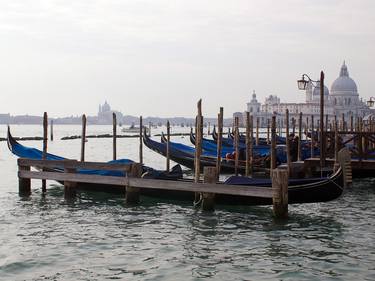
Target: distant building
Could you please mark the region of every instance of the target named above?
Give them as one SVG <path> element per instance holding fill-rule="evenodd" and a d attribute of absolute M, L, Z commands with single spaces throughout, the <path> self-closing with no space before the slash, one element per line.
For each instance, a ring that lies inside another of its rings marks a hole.
<path fill-rule="evenodd" d="M 9 124 L 10 122 L 10 117 L 11 117 L 9 113 L 7 114 L 0 114 L 0 124 Z"/>
<path fill-rule="evenodd" d="M 121 112 L 112 110 L 109 104 L 108 104 L 106 100 L 105 103 L 103 105 L 99 105 L 99 109 L 97 117 L 98 117 L 97 123 L 100 124 L 112 124 L 113 120 L 113 113 L 117 114 L 116 115 L 117 122 L 122 122 L 123 120 L 123 115 Z"/>
<path fill-rule="evenodd" d="M 310 82 L 305 91 L 306 98 L 304 103 L 282 103 L 276 95 L 269 95 L 265 100 L 264 104 L 261 104 L 257 101 L 255 92 L 253 92 L 251 101 L 247 105 L 247 110 L 253 117 L 254 125 L 258 117 L 262 126 L 267 126 L 267 120 L 272 118 L 272 114 L 276 114 L 278 126 L 284 126 L 286 109 L 289 109 L 290 119 L 294 118 L 297 119 L 301 111 L 303 115 L 303 123 L 307 123 L 307 118 L 311 120 L 311 116 L 314 116 L 314 121 L 317 125 L 320 120 L 320 84 L 319 81 L 315 87 Z M 339 77 L 332 83 L 331 92 L 325 85 L 324 90 L 324 115 L 327 115 L 330 122 L 337 116 L 337 120 L 341 120 L 343 115 L 347 123 L 353 115 L 355 121 L 357 117 L 364 117 L 373 112 L 359 96 L 356 83 L 350 78 L 347 66 L 344 62 L 340 70 Z"/>

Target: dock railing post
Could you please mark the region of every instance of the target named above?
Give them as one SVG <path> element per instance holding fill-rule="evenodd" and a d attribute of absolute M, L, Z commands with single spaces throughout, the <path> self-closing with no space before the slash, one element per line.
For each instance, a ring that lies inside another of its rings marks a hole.
<path fill-rule="evenodd" d="M 273 198 L 272 196 L 273 206 L 273 213 L 276 218 L 288 218 L 288 170 L 278 168 L 271 171 L 272 179 L 272 190 Z"/>
<path fill-rule="evenodd" d="M 138 187 L 133 187 L 128 183 L 127 182 L 125 189 L 126 187 L 126 195 L 125 200 L 127 204 L 138 204 L 140 200 L 140 188 Z M 130 178 L 131 177 L 140 178 L 142 174 L 142 165 L 139 163 L 132 163 L 131 166 L 130 172 L 128 173 Z"/>
<path fill-rule="evenodd" d="M 48 132 L 48 119 L 47 112 L 44 112 L 43 119 L 43 148 L 42 159 L 46 159 L 47 153 Z M 46 191 L 46 180 L 42 180 L 42 193 L 44 194 Z"/>
<path fill-rule="evenodd" d="M 18 176 L 19 180 L 19 196 L 29 196 L 31 193 L 31 179 L 29 178 L 22 178 Z M 19 164 L 19 158 L 18 160 L 18 170 L 21 171 L 30 171 L 30 166 L 24 166 Z"/>
<path fill-rule="evenodd" d="M 213 211 L 214 209 L 214 205 L 215 195 L 214 193 L 210 193 L 204 192 L 202 195 L 202 210 L 207 211 Z M 204 167 L 204 183 L 216 183 L 217 179 L 216 171 L 216 167 Z"/>

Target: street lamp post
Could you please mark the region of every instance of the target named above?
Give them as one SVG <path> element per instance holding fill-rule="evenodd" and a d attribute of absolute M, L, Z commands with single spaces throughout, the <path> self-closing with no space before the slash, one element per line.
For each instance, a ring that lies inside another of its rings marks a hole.
<path fill-rule="evenodd" d="M 312 82 L 313 83 L 320 83 L 320 132 L 319 136 L 320 140 L 320 160 L 321 172 L 325 165 L 324 144 L 323 138 L 324 136 L 324 131 L 323 133 L 324 127 L 324 120 L 323 122 L 324 116 L 324 73 L 325 72 L 321 71 L 320 76 L 320 81 L 315 81 L 310 78 L 307 74 L 302 74 L 302 79 L 297 81 L 299 90 L 305 90 L 308 83 Z M 305 76 L 307 79 L 309 80 L 305 80 Z"/>
<path fill-rule="evenodd" d="M 369 107 L 373 107 L 375 103 L 375 97 L 370 97 L 370 98 L 367 102 L 367 106 Z"/>

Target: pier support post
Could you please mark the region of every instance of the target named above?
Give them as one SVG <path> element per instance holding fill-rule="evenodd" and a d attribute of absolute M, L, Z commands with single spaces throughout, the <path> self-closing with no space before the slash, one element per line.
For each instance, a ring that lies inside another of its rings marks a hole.
<path fill-rule="evenodd" d="M 273 206 L 273 213 L 276 218 L 288 218 L 288 170 L 284 169 L 277 168 L 271 171 L 272 179 L 272 190 L 273 198 L 272 196 Z"/>
<path fill-rule="evenodd" d="M 214 209 L 214 204 L 215 194 L 213 193 L 203 193 L 202 196 L 203 197 L 202 202 L 202 210 L 207 211 L 213 211 Z M 204 183 L 216 183 L 217 177 L 217 172 L 216 167 L 204 167 Z"/>
<path fill-rule="evenodd" d="M 140 200 L 140 189 L 137 187 L 133 187 L 128 184 L 126 186 L 126 195 L 125 200 L 127 204 L 138 204 Z M 129 174 L 129 177 L 134 177 L 138 178 L 141 177 L 142 171 L 142 165 L 139 163 L 133 163 L 131 166 L 131 170 Z"/>
<path fill-rule="evenodd" d="M 64 198 L 67 200 L 74 199 L 76 195 L 77 182 L 64 181 Z M 76 173 L 76 168 L 70 166 L 75 166 L 74 163 L 76 163 L 76 160 L 67 160 L 66 159 L 65 164 L 73 164 L 66 167 L 64 168 L 64 172 L 67 173 Z"/>
<path fill-rule="evenodd" d="M 31 182 L 30 178 L 23 178 L 19 177 L 19 196 L 23 197 L 24 196 L 29 196 L 31 193 Z M 20 166 L 19 164 L 19 171 L 30 171 L 30 166 Z"/>

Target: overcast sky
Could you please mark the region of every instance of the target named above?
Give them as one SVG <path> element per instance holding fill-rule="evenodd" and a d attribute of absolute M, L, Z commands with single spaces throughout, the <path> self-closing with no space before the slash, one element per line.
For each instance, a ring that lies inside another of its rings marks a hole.
<path fill-rule="evenodd" d="M 360 96 L 367 98 L 374 94 L 375 64 L 375 0 L 291 0 L 277 1 L 263 0 L 225 1 L 187 0 L 183 1 L 153 0 L 77 0 L 73 1 L 59 0 L 0 0 L 0 113 L 41 115 L 46 110 L 53 117 L 87 114 L 96 115 L 99 104 L 107 100 L 111 106 L 125 114 L 168 117 L 179 116 L 191 117 L 196 114 L 196 101 L 202 97 L 204 115 L 210 117 L 216 116 L 220 106 L 224 106 L 225 116 L 230 117 L 234 111 L 244 111 L 253 91 L 261 102 L 271 93 L 278 95 L 285 102 L 304 102 L 304 93 L 297 90 L 296 81 L 304 73 L 311 74 L 312 78 L 318 78 L 320 70 L 325 70 L 326 84 L 329 88 L 339 73 L 343 60 L 347 63 L 350 75 L 357 83 Z"/>

